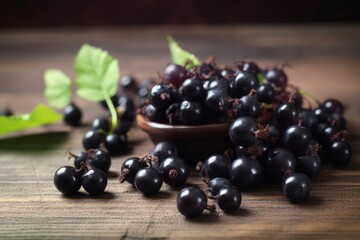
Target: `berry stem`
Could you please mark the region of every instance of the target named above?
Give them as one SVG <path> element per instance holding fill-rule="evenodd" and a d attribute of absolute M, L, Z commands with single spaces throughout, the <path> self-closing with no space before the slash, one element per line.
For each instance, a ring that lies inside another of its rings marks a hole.
<path fill-rule="evenodd" d="M 117 113 L 115 107 L 112 102 L 110 97 L 106 94 L 104 94 L 104 99 L 108 107 L 111 114 L 111 122 L 110 133 L 113 133 L 117 125 L 117 121 L 118 121 L 117 117 Z"/>

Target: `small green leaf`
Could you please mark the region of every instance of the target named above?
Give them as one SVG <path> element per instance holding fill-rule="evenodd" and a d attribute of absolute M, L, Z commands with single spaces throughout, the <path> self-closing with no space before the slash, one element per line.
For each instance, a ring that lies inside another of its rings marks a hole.
<path fill-rule="evenodd" d="M 76 56 L 75 60 L 75 64 L 76 82 L 78 87 L 77 94 L 82 97 L 90 101 L 100 101 L 105 99 L 105 96 L 112 96 L 116 94 L 117 90 L 119 74 L 119 70 L 118 63 L 108 52 L 98 48 L 85 44 L 81 48 Z"/>
<path fill-rule="evenodd" d="M 258 80 L 260 84 L 263 84 L 266 77 L 263 73 L 258 73 L 257 76 Z"/>
<path fill-rule="evenodd" d="M 182 49 L 179 45 L 171 36 L 167 36 L 168 44 L 169 44 L 169 48 L 173 63 L 184 66 L 188 69 L 194 66 L 199 66 L 201 65 L 201 61 L 193 54 L 189 53 L 189 52 Z"/>
<path fill-rule="evenodd" d="M 43 104 L 39 104 L 32 112 L 28 114 L 9 116 L 0 116 L 0 134 L 6 134 L 26 129 L 56 122 L 62 120 L 63 116 L 47 106 Z"/>
<path fill-rule="evenodd" d="M 45 96 L 50 105 L 54 107 L 62 109 L 63 108 L 70 103 L 71 99 L 71 82 L 70 78 L 61 71 L 56 69 L 49 69 L 47 70 L 46 70 L 44 75 L 45 85 Z"/>

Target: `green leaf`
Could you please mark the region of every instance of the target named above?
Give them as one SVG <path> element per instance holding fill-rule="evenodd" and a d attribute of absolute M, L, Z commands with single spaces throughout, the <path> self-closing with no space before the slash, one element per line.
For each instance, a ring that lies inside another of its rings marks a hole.
<path fill-rule="evenodd" d="M 32 112 L 28 114 L 9 116 L 0 116 L 0 134 L 6 134 L 26 129 L 56 122 L 62 120 L 63 116 L 47 106 L 43 104 L 39 104 Z"/>
<path fill-rule="evenodd" d="M 169 48 L 173 63 L 184 66 L 188 69 L 194 66 L 199 66 L 201 65 L 201 61 L 193 54 L 189 53 L 189 52 L 182 49 L 179 45 L 171 36 L 167 36 L 168 44 L 169 44 Z"/>
<path fill-rule="evenodd" d="M 70 103 L 71 99 L 71 82 L 70 78 L 61 71 L 56 69 L 50 69 L 46 70 L 44 75 L 45 85 L 45 91 L 44 93 L 47 100 L 51 106 L 62 109 L 63 108 Z"/>
<path fill-rule="evenodd" d="M 119 70 L 118 63 L 108 52 L 98 48 L 85 44 L 80 49 L 75 59 L 75 64 L 76 82 L 78 87 L 77 94 L 82 97 L 90 101 L 100 101 L 105 99 L 105 96 L 112 96 L 116 94 L 117 90 L 119 74 Z"/>
<path fill-rule="evenodd" d="M 266 77 L 263 73 L 258 73 L 257 76 L 258 80 L 260 84 L 263 84 Z"/>

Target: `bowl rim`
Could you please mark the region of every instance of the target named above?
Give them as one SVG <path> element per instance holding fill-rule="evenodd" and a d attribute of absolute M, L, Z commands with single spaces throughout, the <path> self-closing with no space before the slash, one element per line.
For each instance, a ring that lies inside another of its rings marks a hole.
<path fill-rule="evenodd" d="M 160 123 L 152 122 L 148 121 L 142 114 L 138 113 L 136 116 L 136 121 L 138 125 L 141 129 L 148 128 L 159 130 L 172 132 L 173 131 L 191 130 L 193 132 L 215 131 L 221 131 L 228 130 L 231 124 L 232 123 L 219 123 L 215 124 L 193 125 L 173 125 Z"/>

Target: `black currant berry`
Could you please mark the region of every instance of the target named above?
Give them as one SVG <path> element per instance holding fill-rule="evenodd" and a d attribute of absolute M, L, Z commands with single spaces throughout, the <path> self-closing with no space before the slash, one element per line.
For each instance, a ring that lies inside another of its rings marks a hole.
<path fill-rule="evenodd" d="M 256 74 L 251 73 L 247 72 L 241 72 L 237 74 L 237 75 L 230 83 L 230 89 L 231 97 L 235 98 L 239 98 L 243 96 L 248 95 L 252 89 L 256 89 L 259 87 L 259 83 Z"/>
<path fill-rule="evenodd" d="M 98 195 L 104 192 L 105 189 L 107 185 L 107 176 L 105 172 L 97 168 L 92 168 L 84 173 L 81 178 L 82 185 L 85 190 L 91 195 Z"/>
<path fill-rule="evenodd" d="M 201 105 L 199 103 L 195 102 L 190 102 L 185 100 L 181 103 L 179 111 L 179 118 L 180 122 L 186 125 L 193 125 L 200 124 L 203 120 L 203 109 Z"/>
<path fill-rule="evenodd" d="M 296 171 L 299 172 L 306 174 L 310 179 L 316 178 L 319 175 L 321 171 L 322 162 L 321 159 L 318 154 L 314 154 L 312 155 L 307 155 L 301 156 L 297 158 L 297 166 Z"/>
<path fill-rule="evenodd" d="M 72 195 L 78 192 L 81 186 L 81 181 L 79 173 L 76 171 L 74 167 L 68 166 L 63 166 L 65 167 L 61 167 L 55 172 L 54 177 L 54 184 L 55 186 L 58 190 L 59 191 L 65 195 Z"/>
<path fill-rule="evenodd" d="M 152 151 L 152 155 L 156 157 L 157 157 L 157 164 L 160 165 L 163 160 L 169 157 L 174 157 L 178 156 L 178 152 L 175 146 L 168 142 L 160 142 L 158 143 L 157 143 Z"/>
<path fill-rule="evenodd" d="M 305 174 L 301 173 L 293 173 L 286 177 L 283 183 L 283 192 L 284 194 L 291 202 L 296 203 L 304 201 L 308 196 L 310 192 L 310 180 Z"/>
<path fill-rule="evenodd" d="M 230 179 L 232 184 L 242 189 L 249 189 L 255 186 L 261 180 L 262 176 L 262 167 L 260 163 L 255 159 L 251 159 L 250 157 L 244 156 L 236 159 L 232 162 L 230 174 Z"/>
<path fill-rule="evenodd" d="M 126 135 L 123 135 L 111 134 L 107 136 L 104 142 L 106 148 L 110 154 L 110 155 L 115 156 L 116 156 L 124 152 L 126 148 L 127 144 L 127 139 Z"/>
<path fill-rule="evenodd" d="M 188 178 L 190 173 L 190 171 L 186 165 L 183 159 L 182 159 L 178 157 L 169 157 L 164 160 L 161 163 L 159 168 L 162 175 L 165 183 L 173 187 L 178 187 L 184 184 Z"/>
<path fill-rule="evenodd" d="M 69 125 L 72 126 L 79 126 L 81 121 L 82 116 L 82 112 L 78 106 L 77 106 L 73 103 L 72 103 L 68 105 L 63 109 L 64 122 Z"/>
<path fill-rule="evenodd" d="M 206 179 L 203 178 L 202 180 L 206 183 L 209 188 L 208 191 L 214 196 L 216 196 L 218 194 L 219 190 L 223 188 L 224 187 L 231 187 L 232 185 L 229 179 L 228 179 L 221 177 L 217 177 L 215 178 L 210 180 Z"/>
<path fill-rule="evenodd" d="M 285 175 L 286 172 L 290 171 L 294 171 L 296 168 L 296 159 L 293 153 L 288 150 L 284 148 L 277 148 L 270 150 L 268 154 L 264 159 L 265 163 L 266 171 L 269 175 L 274 181 L 281 181 Z"/>
<path fill-rule="evenodd" d="M 202 83 L 199 79 L 194 78 L 190 78 L 190 79 L 185 80 L 182 84 L 179 90 L 180 94 L 184 100 L 195 101 L 202 101 L 205 93 L 205 90 Z"/>
<path fill-rule="evenodd" d="M 215 198 L 218 205 L 220 209 L 226 213 L 230 213 L 236 211 L 240 207 L 242 199 L 241 194 L 239 190 L 233 187 L 223 187 L 218 193 Z"/>
<path fill-rule="evenodd" d="M 255 144 L 256 140 L 256 137 L 255 132 L 257 129 L 257 123 L 255 119 L 251 117 L 239 117 L 232 123 L 229 129 L 229 134 L 230 138 L 235 145 L 245 146 L 249 146 Z"/>
<path fill-rule="evenodd" d="M 101 170 L 106 173 L 107 173 L 111 165 L 111 159 L 110 155 L 106 152 L 102 150 L 98 149 L 93 149 L 88 151 L 88 156 L 87 163 L 92 167 L 97 168 Z"/>
<path fill-rule="evenodd" d="M 102 133 L 99 132 L 94 130 L 91 130 L 86 133 L 85 134 L 82 141 L 83 146 L 85 150 L 94 149 L 95 149 L 99 148 L 101 143 L 104 141 L 105 137 Z"/>
<path fill-rule="evenodd" d="M 178 65 L 174 64 L 170 64 L 165 68 L 164 73 L 164 83 L 170 85 L 170 84 L 177 88 L 179 88 L 182 84 L 188 77 L 188 72 L 185 67 Z"/>
<path fill-rule="evenodd" d="M 329 158 L 332 164 L 336 167 L 343 167 L 347 165 L 348 165 L 351 160 L 352 154 L 352 149 L 350 144 L 344 140 L 338 140 L 340 141 L 335 141 L 330 144 L 329 149 Z"/>
<path fill-rule="evenodd" d="M 229 159 L 225 156 L 221 154 L 217 154 L 210 156 L 204 163 L 202 167 L 203 167 L 204 174 L 211 180 L 212 179 L 218 177 L 229 178 L 230 168 L 231 163 Z"/>
<path fill-rule="evenodd" d="M 278 68 L 274 68 L 266 72 L 266 82 L 270 84 L 277 90 L 282 90 L 286 88 L 288 80 L 287 76 L 283 70 L 283 69 Z"/>
<path fill-rule="evenodd" d="M 132 157 L 127 159 L 123 162 L 121 167 L 120 182 L 126 181 L 131 184 L 134 184 L 134 179 L 138 171 L 148 166 L 137 157 Z"/>
<path fill-rule="evenodd" d="M 98 117 L 94 119 L 91 126 L 92 128 L 92 130 L 101 130 L 105 132 L 109 132 L 110 130 L 110 126 L 111 124 L 109 120 L 105 118 L 99 117 Z"/>
<path fill-rule="evenodd" d="M 285 147 L 290 150 L 294 153 L 300 153 L 304 151 L 304 150 L 309 144 L 312 138 L 311 135 L 310 131 L 306 127 L 297 125 L 293 125 L 289 127 L 285 130 L 285 131 L 282 139 Z"/>
<path fill-rule="evenodd" d="M 134 184 L 137 190 L 143 194 L 147 196 L 148 195 L 152 195 L 158 192 L 160 189 L 163 183 L 163 179 L 161 175 L 157 169 L 151 167 L 147 167 L 138 171 L 134 179 Z"/>
<path fill-rule="evenodd" d="M 188 218 L 194 218 L 202 214 L 202 213 L 205 209 L 207 205 L 207 197 L 204 192 L 200 189 L 196 187 L 187 187 L 185 188 L 184 188 L 178 193 L 177 198 L 177 208 L 179 212 L 183 215 Z"/>

